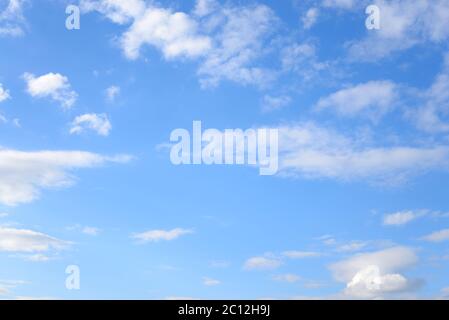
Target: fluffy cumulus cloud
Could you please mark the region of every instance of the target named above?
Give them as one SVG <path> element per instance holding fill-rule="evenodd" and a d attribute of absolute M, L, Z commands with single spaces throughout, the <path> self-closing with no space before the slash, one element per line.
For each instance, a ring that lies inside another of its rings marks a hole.
<path fill-rule="evenodd" d="M 10 98 L 10 96 L 9 91 L 5 89 L 1 83 L 0 84 L 0 103 Z"/>
<path fill-rule="evenodd" d="M 340 282 L 346 283 L 344 294 L 357 298 L 381 298 L 390 294 L 408 291 L 415 289 L 419 281 L 411 280 L 399 273 L 417 264 L 418 258 L 412 248 L 398 246 L 374 252 L 359 254 L 331 265 L 330 268 L 333 273 L 335 279 Z"/>
<path fill-rule="evenodd" d="M 171 230 L 151 230 L 140 233 L 131 234 L 131 238 L 143 243 L 150 242 L 169 241 L 174 240 L 184 235 L 191 234 L 193 233 L 193 230 L 186 229 L 180 228 L 176 228 Z"/>
<path fill-rule="evenodd" d="M 0 36 L 18 36 L 23 35 L 24 31 L 25 20 L 23 16 L 23 7 L 26 0 L 2 0 L 0 3 Z"/>
<path fill-rule="evenodd" d="M 106 114 L 96 114 L 90 113 L 92 114 L 84 114 L 76 117 L 73 121 L 71 125 L 70 132 L 72 134 L 80 134 L 86 130 L 90 130 L 94 131 L 99 135 L 104 136 L 108 136 L 112 128 L 112 126 Z"/>
<path fill-rule="evenodd" d="M 394 105 L 399 96 L 397 87 L 392 81 L 372 81 L 361 84 L 340 90 L 326 97 L 320 99 L 316 105 L 317 110 L 329 109 L 342 116 L 355 116 L 364 113 L 372 117 L 377 118 L 389 111 Z"/>
<path fill-rule="evenodd" d="M 279 127 L 279 152 L 280 174 L 286 176 L 299 176 L 309 178 L 330 178 L 349 181 L 361 179 L 370 180 L 374 183 L 389 184 L 397 184 L 404 183 L 410 176 L 432 170 L 447 170 L 449 166 L 449 147 L 442 145 L 437 145 L 424 147 L 402 146 L 371 146 L 361 142 L 356 138 L 346 136 L 332 130 L 321 127 L 313 123 L 304 123 L 293 125 L 286 125 Z"/>
<path fill-rule="evenodd" d="M 43 233 L 25 229 L 17 229 L 0 227 L 0 251 L 11 252 L 23 252 L 28 253 L 39 252 L 43 252 L 51 250 L 61 250 L 68 246 L 69 243 L 50 236 Z"/>
<path fill-rule="evenodd" d="M 170 59 L 180 57 L 185 57 L 192 58 L 203 54 L 210 49 L 211 44 L 209 37 L 198 34 L 198 23 L 187 14 L 182 12 L 174 12 L 170 9 L 160 8 L 152 5 L 148 5 L 143 1 L 138 0 L 128 1 L 103 0 L 99 1 L 85 0 L 81 2 L 82 8 L 86 11 L 90 11 L 95 10 L 100 12 L 116 23 L 122 24 L 129 23 L 131 24 L 129 28 L 122 36 L 120 42 L 125 55 L 130 59 L 137 59 L 140 55 L 142 46 L 149 45 L 158 48 L 164 54 L 165 58 Z"/>
<path fill-rule="evenodd" d="M 143 47 L 148 46 L 158 49 L 169 60 L 180 58 L 196 59 L 199 63 L 198 73 L 203 86 L 214 86 L 224 79 L 246 84 L 263 85 L 274 77 L 272 71 L 257 66 L 254 61 L 261 57 L 267 49 L 267 38 L 274 26 L 276 18 L 272 10 L 263 5 L 250 5 L 244 6 L 220 5 L 214 0 L 198 0 L 192 13 L 180 12 L 146 3 L 142 0 L 125 1 L 119 0 L 83 0 L 80 5 L 85 12 L 95 11 L 99 12 L 115 23 L 128 26 L 120 37 L 119 43 L 126 57 L 130 59 L 137 59 L 142 55 Z"/>
<path fill-rule="evenodd" d="M 405 277 L 400 274 L 395 273 L 393 274 L 381 274 L 379 267 L 374 265 L 365 268 L 358 272 L 347 285 L 344 294 L 358 298 L 378 298 L 382 297 L 386 294 L 406 291 L 410 286 L 410 282 Z"/>
<path fill-rule="evenodd" d="M 37 77 L 30 73 L 25 73 L 23 77 L 27 84 L 27 91 L 32 97 L 39 98 L 50 98 L 59 103 L 60 103 L 63 108 L 67 109 L 72 107 L 76 101 L 77 97 L 77 93 L 71 89 L 71 86 L 67 77 L 62 75 L 58 73 L 50 73 Z"/>
<path fill-rule="evenodd" d="M 125 162 L 130 160 L 130 156 L 124 156 L 108 157 L 93 153 L 78 151 L 47 151 L 27 152 L 5 149 L 0 149 L 0 203 L 5 205 L 12 206 L 33 201 L 38 198 L 42 189 L 67 187 L 73 184 L 75 180 L 72 174 L 73 170 L 83 168 L 89 168 L 111 162 Z"/>

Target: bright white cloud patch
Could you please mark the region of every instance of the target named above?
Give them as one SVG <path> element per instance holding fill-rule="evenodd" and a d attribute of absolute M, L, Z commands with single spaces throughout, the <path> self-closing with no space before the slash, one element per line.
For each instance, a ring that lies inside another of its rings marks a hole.
<path fill-rule="evenodd" d="M 344 282 L 350 282 L 359 271 L 371 266 L 377 266 L 382 274 L 394 273 L 408 268 L 414 265 L 418 260 L 414 250 L 407 247 L 398 246 L 379 251 L 368 253 L 358 254 L 348 259 L 336 263 L 330 266 L 330 268 L 336 280 Z"/>
<path fill-rule="evenodd" d="M 31 230 L 23 229 L 6 228 L 0 227 L 0 251 L 15 252 L 42 252 L 52 250 L 60 250 L 65 248 L 69 244 L 66 242 L 45 234 Z"/>
<path fill-rule="evenodd" d="M 5 205 L 12 206 L 33 201 L 39 198 L 41 189 L 58 188 L 67 187 L 73 184 L 75 180 L 71 173 L 76 169 L 85 168 L 89 168 L 111 162 L 125 162 L 130 160 L 129 156 L 108 157 L 93 153 L 78 151 L 49 151 L 25 152 L 14 150 L 0 149 L 0 203 Z"/>
<path fill-rule="evenodd" d="M 1 0 L 0 5 L 6 2 L 6 7 L 0 7 L 0 36 L 19 36 L 23 35 L 24 31 L 23 29 L 25 22 L 23 15 L 23 6 L 26 0 Z"/>
<path fill-rule="evenodd" d="M 92 0 L 85 0 L 81 2 L 82 8 L 86 11 L 91 11 L 95 10 L 100 12 L 116 23 L 122 24 L 131 22 L 131 26 L 122 36 L 120 42 L 122 48 L 126 56 L 130 59 L 137 59 L 140 55 L 141 49 L 144 45 L 148 45 L 158 48 L 164 54 L 165 58 L 170 59 L 181 57 L 186 57 L 190 58 L 202 55 L 210 49 L 211 43 L 208 37 L 199 34 L 197 22 L 188 15 L 182 12 L 174 12 L 169 9 L 159 8 L 152 5 L 147 6 L 144 1 L 134 0 L 129 3 L 125 1 L 120 1 L 102 0 L 98 1 Z"/>
<path fill-rule="evenodd" d="M 112 128 L 112 126 L 106 114 L 95 114 L 86 114 L 78 116 L 75 118 L 71 125 L 70 132 L 72 134 L 79 134 L 87 130 L 93 130 L 98 134 L 104 136 L 108 136 Z"/>
<path fill-rule="evenodd" d="M 381 298 L 387 295 L 411 290 L 415 288 L 416 282 L 409 280 L 399 272 L 403 271 L 411 267 L 417 263 L 418 259 L 414 251 L 410 248 L 398 246 L 375 252 L 358 254 L 350 258 L 336 263 L 330 266 L 330 269 L 333 273 L 334 277 L 337 281 L 346 283 L 344 294 L 357 298 Z"/>
<path fill-rule="evenodd" d="M 378 266 L 373 265 L 365 268 L 359 271 L 347 285 L 344 293 L 355 298 L 381 298 L 386 294 L 388 294 L 406 291 L 410 286 L 410 282 L 405 277 L 400 274 L 395 273 L 393 274 L 381 274 L 380 270 Z"/>
<path fill-rule="evenodd" d="M 330 109 L 343 116 L 354 116 L 364 112 L 368 114 L 369 116 L 377 118 L 384 114 L 392 108 L 398 96 L 396 85 L 389 81 L 372 81 L 338 91 L 325 98 L 321 98 L 316 105 L 317 110 Z"/>
<path fill-rule="evenodd" d="M 50 73 L 37 77 L 30 73 L 25 73 L 23 77 L 27 84 L 27 91 L 32 97 L 41 98 L 49 97 L 50 98 L 61 104 L 62 108 L 68 109 L 72 107 L 76 101 L 77 97 L 77 93 L 71 89 L 71 86 L 67 77 L 62 75 L 58 73 Z"/>
<path fill-rule="evenodd" d="M 171 230 L 150 230 L 145 232 L 133 234 L 131 237 L 136 240 L 140 242 L 150 242 L 169 241 L 174 240 L 184 235 L 191 234 L 194 232 L 191 230 L 180 228 L 176 228 Z"/>
<path fill-rule="evenodd" d="M 282 263 L 279 259 L 268 257 L 252 257 L 247 260 L 244 264 L 244 269 L 249 270 L 270 270 L 278 268 Z"/>
<path fill-rule="evenodd" d="M 347 137 L 328 129 L 322 128 L 312 123 L 304 123 L 306 124 L 290 125 L 279 127 L 279 149 L 280 174 L 286 176 L 300 176 L 308 178 L 320 178 L 324 177 L 345 180 L 369 179 L 373 183 L 389 184 L 393 185 L 402 183 L 412 176 L 431 170 L 447 170 L 449 166 L 449 147 L 442 145 L 423 147 L 399 146 L 387 147 L 371 146 L 359 142 L 354 138 Z"/>
<path fill-rule="evenodd" d="M 10 98 L 10 95 L 8 90 L 4 89 L 3 85 L 0 82 L 0 102 L 2 102 Z"/>
<path fill-rule="evenodd" d="M 385 215 L 383 220 L 383 224 L 389 226 L 395 226 L 404 225 L 426 214 L 424 213 L 426 212 L 405 211 L 401 211 L 403 212 L 398 212 Z"/>
<path fill-rule="evenodd" d="M 432 242 L 438 242 L 449 241 L 449 229 L 445 229 L 443 230 L 437 231 L 430 234 L 422 238 L 424 240 Z"/>

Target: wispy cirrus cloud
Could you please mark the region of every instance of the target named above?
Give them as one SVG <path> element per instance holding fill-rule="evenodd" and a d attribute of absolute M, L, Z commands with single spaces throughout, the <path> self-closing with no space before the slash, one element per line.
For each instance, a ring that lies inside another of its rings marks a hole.
<path fill-rule="evenodd" d="M 439 243 L 440 242 L 449 241 L 449 229 L 444 229 L 442 230 L 436 231 L 430 234 L 423 237 L 421 238 L 424 240 L 431 242 Z"/>
<path fill-rule="evenodd" d="M 0 251 L 9 252 L 23 252 L 27 253 L 42 252 L 53 250 L 57 251 L 66 248 L 70 243 L 56 238 L 55 238 L 43 233 L 31 230 L 0 227 Z"/>
<path fill-rule="evenodd" d="M 180 228 L 176 228 L 171 230 L 151 230 L 139 233 L 135 233 L 131 235 L 131 238 L 143 243 L 151 242 L 168 241 L 174 240 L 184 235 L 191 234 L 193 233 L 193 230 Z"/>
<path fill-rule="evenodd" d="M 285 125 L 279 127 L 279 149 L 280 176 L 301 176 L 307 178 L 328 178 L 347 181 L 364 179 L 376 183 L 395 185 L 403 183 L 411 177 L 433 170 L 446 171 L 449 167 L 449 147 L 443 144 L 430 145 L 425 147 L 417 146 L 373 146 L 358 142 L 355 138 L 339 133 L 334 130 L 321 127 L 312 122 L 299 124 Z"/>

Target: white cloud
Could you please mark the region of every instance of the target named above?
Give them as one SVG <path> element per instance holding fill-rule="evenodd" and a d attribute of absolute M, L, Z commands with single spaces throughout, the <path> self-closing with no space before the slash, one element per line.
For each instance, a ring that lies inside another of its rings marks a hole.
<path fill-rule="evenodd" d="M 443 230 L 437 231 L 430 234 L 422 238 L 424 240 L 431 242 L 438 242 L 449 241 L 449 229 L 445 229 Z"/>
<path fill-rule="evenodd" d="M 302 18 L 302 22 L 305 30 L 306 29 L 310 29 L 316 22 L 319 14 L 319 10 L 316 8 L 310 8 L 310 10 L 309 8 L 303 17 Z"/>
<path fill-rule="evenodd" d="M 350 55 L 354 58 L 361 60 L 370 60 L 374 61 L 387 56 L 394 52 L 407 49 L 415 45 L 428 42 L 441 43 L 449 38 L 449 13 L 446 0 L 437 0 L 433 1 L 421 0 L 401 0 L 395 1 L 375 0 L 371 4 L 377 5 L 380 10 L 380 29 L 373 32 L 369 32 L 367 37 L 362 40 L 354 42 L 350 44 Z"/>
<path fill-rule="evenodd" d="M 129 30 L 123 34 L 121 41 L 121 45 L 127 57 L 131 59 L 139 58 L 141 47 L 145 44 L 153 46 L 161 50 L 167 60 L 179 57 L 186 57 L 191 58 L 203 55 L 211 48 L 211 42 L 209 38 L 198 34 L 198 28 L 197 23 L 186 14 L 181 12 L 173 12 L 167 9 L 155 8 L 149 7 L 142 16 L 135 20 Z"/>
<path fill-rule="evenodd" d="M 412 266 L 418 261 L 418 259 L 413 249 L 407 247 L 398 246 L 374 252 L 358 254 L 348 259 L 336 263 L 330 266 L 330 270 L 332 271 L 334 276 L 337 281 L 345 282 L 349 282 L 362 270 L 371 266 L 377 266 L 382 275 L 399 272 Z"/>
<path fill-rule="evenodd" d="M 174 12 L 169 9 L 159 8 L 153 5 L 147 5 L 144 1 L 138 0 L 129 1 L 117 0 L 83 0 L 81 4 L 83 11 L 90 11 L 96 10 L 103 14 L 115 23 L 122 24 L 131 23 L 130 27 L 121 37 L 120 44 L 127 58 L 132 59 L 137 59 L 141 53 L 141 49 L 144 45 L 148 45 L 158 48 L 164 54 L 165 58 L 170 59 L 181 57 L 191 58 L 200 56 L 204 54 L 210 49 L 211 43 L 208 37 L 199 34 L 197 22 L 188 15 L 182 12 Z"/>
<path fill-rule="evenodd" d="M 37 77 L 30 73 L 25 73 L 23 77 L 27 84 L 27 92 L 33 97 L 40 98 L 49 97 L 54 100 L 60 103 L 63 108 L 68 109 L 72 107 L 76 101 L 77 97 L 77 93 L 71 89 L 71 86 L 67 77 L 62 75 L 58 73 L 50 73 Z"/>
<path fill-rule="evenodd" d="M 69 243 L 39 232 L 25 229 L 4 228 L 0 226 L 0 251 L 13 252 L 43 252 L 51 250 L 61 250 L 67 247 Z"/>
<path fill-rule="evenodd" d="M 97 236 L 101 231 L 99 228 L 86 226 L 82 228 L 81 232 L 85 234 L 93 236 Z"/>
<path fill-rule="evenodd" d="M 214 11 L 218 9 L 218 4 L 216 0 L 197 0 L 195 5 L 194 14 L 200 17 L 202 17 L 206 16 L 210 14 Z"/>
<path fill-rule="evenodd" d="M 339 8 L 348 9 L 353 8 L 355 4 L 355 0 L 323 0 L 322 4 L 324 7 Z"/>
<path fill-rule="evenodd" d="M 24 32 L 23 28 L 25 24 L 25 20 L 23 16 L 23 6 L 26 0 L 3 0 L 7 2 L 6 8 L 5 6 L 3 10 L 4 11 L 0 11 L 0 36 L 21 36 Z"/>
<path fill-rule="evenodd" d="M 106 114 L 96 114 L 93 113 L 89 114 L 84 114 L 76 117 L 71 125 L 70 132 L 72 134 L 79 134 L 88 129 L 95 131 L 98 134 L 104 136 L 108 136 L 112 128 L 112 126 Z"/>
<path fill-rule="evenodd" d="M 286 251 L 281 254 L 284 256 L 291 259 L 300 259 L 307 258 L 318 257 L 322 255 L 321 253 L 308 251 Z"/>
<path fill-rule="evenodd" d="M 363 179 L 374 183 L 391 184 L 401 184 L 411 176 L 432 170 L 447 170 L 449 166 L 449 147 L 442 145 L 423 147 L 399 146 L 388 147 L 370 146 L 331 130 L 320 127 L 312 123 L 292 125 L 286 125 L 279 127 L 279 149 L 280 174 L 286 176 L 299 176 L 309 178 L 330 178 L 349 181 Z"/>
<path fill-rule="evenodd" d="M 26 255 L 22 257 L 27 261 L 36 262 L 46 262 L 52 259 L 48 256 L 44 254 L 41 254 L 37 253 L 39 254 Z"/>
<path fill-rule="evenodd" d="M 203 284 L 206 286 L 216 286 L 222 283 L 221 282 L 221 281 L 214 279 L 206 277 L 204 277 L 203 280 Z"/>
<path fill-rule="evenodd" d="M 347 285 L 344 291 L 345 294 L 356 298 L 381 298 L 386 294 L 401 292 L 408 290 L 411 285 L 410 281 L 400 274 L 395 273 L 389 274 L 381 274 L 379 267 L 375 265 L 371 265 L 364 268 L 357 273 Z"/>
<path fill-rule="evenodd" d="M 4 149 L 0 149 L 0 203 L 5 205 L 12 206 L 33 201 L 39 198 L 41 189 L 58 188 L 67 187 L 73 184 L 75 180 L 72 174 L 72 170 L 83 168 L 89 168 L 102 165 L 109 162 L 123 163 L 130 160 L 130 156 L 124 156 L 108 157 L 93 153 L 78 151 L 48 151 L 26 152 Z"/>
<path fill-rule="evenodd" d="M 356 241 L 352 241 L 352 242 L 339 246 L 337 249 L 338 252 L 353 252 L 358 251 L 364 248 L 367 244 L 366 242 Z"/>
<path fill-rule="evenodd" d="M 283 263 L 278 259 L 270 257 L 252 257 L 247 260 L 244 264 L 244 269 L 249 270 L 270 270 L 278 268 Z"/>
<path fill-rule="evenodd" d="M 10 99 L 10 95 L 8 90 L 4 89 L 3 85 L 0 82 L 0 103 L 8 99 Z"/>
<path fill-rule="evenodd" d="M 186 229 L 180 228 L 176 228 L 171 230 L 150 230 L 145 232 L 139 233 L 135 233 L 130 237 L 137 240 L 140 242 L 158 242 L 162 240 L 167 241 L 174 240 L 184 235 L 191 234 L 193 233 L 193 230 Z"/>
<path fill-rule="evenodd" d="M 277 18 L 274 12 L 266 5 L 259 5 L 236 6 L 225 6 L 221 8 L 206 19 L 206 28 L 211 24 L 210 36 L 213 40 L 213 45 L 202 62 L 198 71 L 201 78 L 201 82 L 204 87 L 215 86 L 222 80 L 230 80 L 245 85 L 251 84 L 252 85 L 264 86 L 271 82 L 276 76 L 274 71 L 261 67 L 257 65 L 257 60 L 266 54 L 269 44 L 268 38 L 275 28 L 277 23 Z"/>
<path fill-rule="evenodd" d="M 291 103 L 291 98 L 288 96 L 275 96 L 265 95 L 262 100 L 262 111 L 265 112 L 270 112 L 278 110 L 283 108 L 287 106 Z"/>
<path fill-rule="evenodd" d="M 273 11 L 264 5 L 249 5 L 245 6 L 221 5 L 217 2 L 204 0 L 198 1 L 192 14 L 177 12 L 138 0 L 128 3 L 122 0 L 83 0 L 81 4 L 85 12 L 98 11 L 115 23 L 130 25 L 120 38 L 120 46 L 128 59 L 138 59 L 142 54 L 142 46 L 148 45 L 161 51 L 165 58 L 169 60 L 181 58 L 196 59 L 199 63 L 198 73 L 203 87 L 216 86 L 222 80 L 229 80 L 244 84 L 266 85 L 274 78 L 274 72 L 260 67 L 256 65 L 256 60 L 265 54 L 269 47 L 266 40 L 271 33 L 277 20 Z"/>
<path fill-rule="evenodd" d="M 335 92 L 327 97 L 320 99 L 316 105 L 317 110 L 331 109 L 343 116 L 354 116 L 362 113 L 366 113 L 373 118 L 377 118 L 383 115 L 392 108 L 398 96 L 398 90 L 396 85 L 390 81 L 372 81 L 361 84 Z"/>
<path fill-rule="evenodd" d="M 282 282 L 294 283 L 300 281 L 301 279 L 302 278 L 294 274 L 280 274 L 282 275 L 277 275 L 273 277 L 274 280 Z"/>
<path fill-rule="evenodd" d="M 418 211 L 420 212 L 412 211 L 400 211 L 402 212 L 398 212 L 385 215 L 383 219 L 383 224 L 389 226 L 395 226 L 404 225 L 426 214 L 426 212 L 424 211 Z"/>
<path fill-rule="evenodd" d="M 106 89 L 106 96 L 108 101 L 110 102 L 114 102 L 116 98 L 120 95 L 120 91 L 121 91 L 120 87 L 113 85 Z"/>
<path fill-rule="evenodd" d="M 445 66 L 440 74 L 439 73 L 430 88 L 420 93 L 419 96 L 423 97 L 421 106 L 415 110 L 407 110 L 406 115 L 413 120 L 418 128 L 429 133 L 445 133 L 449 132 L 449 124 L 447 120 L 447 110 L 449 107 L 449 66 Z"/>
<path fill-rule="evenodd" d="M 119 24 L 123 24 L 131 22 L 132 20 L 142 16 L 145 11 L 146 7 L 145 2 L 141 0 L 80 0 L 80 6 L 83 12 L 98 11 L 112 21 Z"/>
<path fill-rule="evenodd" d="M 26 282 L 21 280 L 0 280 L 0 296 L 2 295 L 6 295 L 10 294 L 10 290 L 20 285 L 26 284 Z"/>

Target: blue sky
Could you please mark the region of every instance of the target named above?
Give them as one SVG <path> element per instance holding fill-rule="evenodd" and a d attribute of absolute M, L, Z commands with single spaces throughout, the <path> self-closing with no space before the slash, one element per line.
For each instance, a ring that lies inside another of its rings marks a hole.
<path fill-rule="evenodd" d="M 295 1 L 188 1 L 100 0 L 64 1 L 0 0 L 0 298 L 121 299 L 158 299 L 181 298 L 208 299 L 290 299 L 303 298 L 330 299 L 421 298 L 436 299 L 449 297 L 449 209 L 448 205 L 449 131 L 449 1 L 355 1 L 351 0 Z M 279 173 L 264 177 L 252 166 L 173 166 L 167 148 L 171 132 L 180 127 L 191 131 L 193 121 L 201 120 L 204 128 L 220 129 L 269 127 L 279 130 Z M 81 9 L 80 30 L 66 29 L 66 6 L 75 4 Z M 380 29 L 367 30 L 365 8 L 372 3 L 379 8 Z M 80 267 L 80 290 L 66 289 L 66 266 Z"/>

